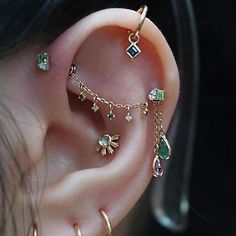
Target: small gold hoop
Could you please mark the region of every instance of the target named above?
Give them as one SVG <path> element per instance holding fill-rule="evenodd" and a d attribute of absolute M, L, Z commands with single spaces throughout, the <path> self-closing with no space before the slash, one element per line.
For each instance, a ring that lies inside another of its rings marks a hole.
<path fill-rule="evenodd" d="M 32 227 L 33 229 L 33 236 L 38 236 L 38 232 L 37 225 L 34 223 Z"/>
<path fill-rule="evenodd" d="M 103 209 L 102 209 L 99 211 L 105 221 L 105 222 L 107 226 L 108 234 L 106 235 L 111 236 L 112 236 L 112 226 L 110 221 L 107 215 Z"/>
<path fill-rule="evenodd" d="M 75 231 L 77 235 L 78 236 L 82 236 L 82 234 L 79 228 L 78 224 L 74 224 L 74 226 L 73 226 Z"/>
<path fill-rule="evenodd" d="M 137 12 L 141 14 L 139 23 L 134 34 L 134 35 L 136 38 L 139 34 L 146 18 L 147 13 L 148 9 L 147 5 L 143 5 L 145 6 L 141 6 Z"/>

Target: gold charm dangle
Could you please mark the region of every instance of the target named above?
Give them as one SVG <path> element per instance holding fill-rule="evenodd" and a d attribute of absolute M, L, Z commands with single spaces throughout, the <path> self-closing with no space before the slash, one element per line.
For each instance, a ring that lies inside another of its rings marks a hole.
<path fill-rule="evenodd" d="M 126 49 L 126 52 L 131 59 L 133 59 L 137 57 L 141 52 L 141 50 L 138 46 L 139 38 L 140 38 L 139 34 L 146 18 L 147 10 L 148 12 L 148 8 L 145 4 L 145 6 L 142 6 L 137 12 L 141 14 L 140 19 L 140 21 L 137 27 L 135 32 L 130 34 L 129 37 L 130 46 Z"/>
<path fill-rule="evenodd" d="M 97 104 L 97 96 L 94 97 L 94 102 L 92 108 L 90 109 L 94 111 L 92 112 L 96 112 L 100 109 L 98 105 Z"/>
<path fill-rule="evenodd" d="M 127 113 L 125 117 L 125 119 L 129 122 L 131 122 L 133 118 L 131 114 L 130 113 L 130 106 L 127 106 L 126 109 L 127 109 Z"/>
<path fill-rule="evenodd" d="M 142 113 L 144 117 L 147 117 L 149 112 L 148 107 L 148 102 L 146 102 L 142 105 L 141 109 L 142 107 Z"/>
<path fill-rule="evenodd" d="M 154 178 L 155 177 L 161 177 L 163 174 L 162 160 L 166 160 L 170 158 L 171 154 L 171 149 L 168 141 L 166 137 L 166 133 L 163 127 L 163 120 L 161 108 L 162 102 L 164 101 L 165 97 L 165 92 L 166 91 L 155 88 L 150 92 L 148 97 L 150 101 L 154 102 L 154 157 L 152 169 Z"/>
<path fill-rule="evenodd" d="M 102 156 L 104 156 L 108 154 L 113 154 L 115 149 L 119 147 L 118 139 L 119 141 L 119 136 L 118 134 L 112 135 L 110 135 L 106 133 L 101 135 L 98 140 L 98 145 L 96 149 L 96 151 L 101 153 Z"/>
<path fill-rule="evenodd" d="M 107 113 L 107 118 L 108 116 L 109 120 L 113 120 L 115 118 L 115 114 L 113 113 L 114 105 L 113 103 L 109 103 L 109 107 L 110 109 L 108 115 Z"/>
<path fill-rule="evenodd" d="M 86 100 L 86 96 L 84 94 L 84 85 L 82 84 L 81 83 L 80 88 L 81 91 L 78 97 L 79 100 L 83 102 Z"/>

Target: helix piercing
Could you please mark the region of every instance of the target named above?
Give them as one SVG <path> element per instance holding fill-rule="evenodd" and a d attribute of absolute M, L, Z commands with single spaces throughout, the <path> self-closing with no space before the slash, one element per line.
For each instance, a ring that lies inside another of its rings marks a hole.
<path fill-rule="evenodd" d="M 140 20 L 136 29 L 135 32 L 130 34 L 128 39 L 131 44 L 130 45 L 126 50 L 126 52 L 131 59 L 133 59 L 137 57 L 141 52 L 141 50 L 137 45 L 139 41 L 140 37 L 139 35 L 143 25 L 146 18 L 147 10 L 148 12 L 148 7 L 145 5 L 141 7 L 140 8 L 137 12 L 141 14 L 140 16 Z"/>

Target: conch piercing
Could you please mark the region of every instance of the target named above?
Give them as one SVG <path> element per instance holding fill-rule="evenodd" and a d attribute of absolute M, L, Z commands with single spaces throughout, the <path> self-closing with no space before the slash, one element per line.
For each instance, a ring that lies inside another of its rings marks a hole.
<path fill-rule="evenodd" d="M 141 49 L 137 46 L 138 43 L 140 38 L 139 34 L 146 18 L 147 10 L 148 12 L 148 7 L 145 5 L 141 7 L 137 12 L 141 14 L 139 23 L 137 27 L 135 32 L 130 34 L 128 39 L 131 44 L 130 45 L 126 50 L 126 52 L 130 58 L 134 59 L 135 58 L 141 53 Z"/>
<path fill-rule="evenodd" d="M 163 174 L 162 160 L 166 160 L 170 158 L 171 154 L 171 148 L 168 141 L 166 137 L 166 133 L 163 127 L 163 120 L 161 108 L 162 102 L 164 101 L 165 97 L 165 92 L 166 91 L 155 88 L 150 92 L 148 97 L 150 102 L 151 100 L 154 104 L 154 153 L 154 157 L 153 164 L 152 168 L 154 177 L 161 177 Z"/>
<path fill-rule="evenodd" d="M 99 211 L 106 224 L 107 228 L 107 236 L 112 236 L 112 226 L 108 216 L 102 208 L 100 211 Z"/>
<path fill-rule="evenodd" d="M 73 226 L 75 231 L 77 235 L 78 236 L 82 236 L 82 234 L 79 228 L 78 224 L 74 224 L 74 226 Z"/>
<path fill-rule="evenodd" d="M 119 141 L 119 136 L 118 134 L 112 135 L 114 136 L 107 134 L 103 134 L 99 137 L 98 141 L 98 145 L 96 149 L 96 151 L 101 153 L 102 156 L 104 156 L 108 154 L 113 154 L 115 149 L 119 147 L 118 139 Z"/>
<path fill-rule="evenodd" d="M 50 69 L 51 64 L 50 61 L 50 57 L 48 53 L 46 52 L 40 52 L 42 53 L 38 54 L 37 59 L 37 65 L 40 70 L 45 71 L 49 71 Z"/>

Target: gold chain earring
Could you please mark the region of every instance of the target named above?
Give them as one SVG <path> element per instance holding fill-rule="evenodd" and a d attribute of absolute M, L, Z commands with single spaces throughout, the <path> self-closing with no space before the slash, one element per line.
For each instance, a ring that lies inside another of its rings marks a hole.
<path fill-rule="evenodd" d="M 153 167 L 152 165 L 153 171 L 153 176 L 156 177 L 161 177 L 163 174 L 163 170 L 161 161 L 169 159 L 171 154 L 171 149 L 168 141 L 166 137 L 166 133 L 163 126 L 163 119 L 161 105 L 165 98 L 165 91 L 163 90 L 158 89 L 154 88 L 150 93 L 149 96 L 149 100 L 154 102 L 154 154 Z"/>

